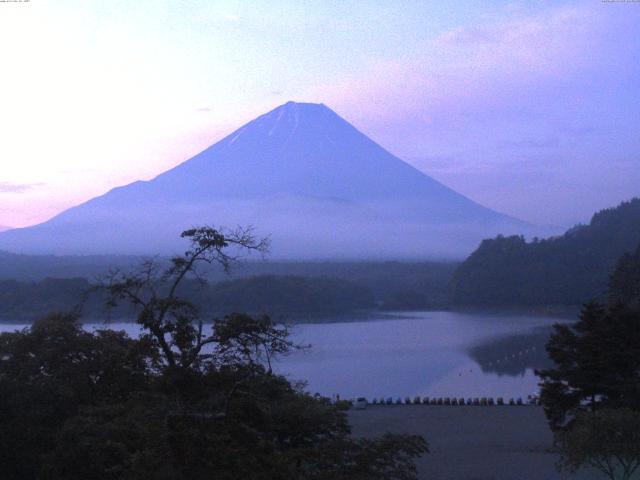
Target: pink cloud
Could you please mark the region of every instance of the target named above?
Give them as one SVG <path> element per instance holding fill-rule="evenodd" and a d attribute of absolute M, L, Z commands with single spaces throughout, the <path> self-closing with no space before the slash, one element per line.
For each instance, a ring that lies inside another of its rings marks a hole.
<path fill-rule="evenodd" d="M 445 33 L 425 44 L 416 47 L 412 58 L 393 61 L 378 61 L 369 72 L 363 72 L 327 89 L 323 96 L 340 110 L 351 112 L 356 121 L 365 119 L 368 125 L 382 124 L 412 118 L 429 124 L 435 122 L 444 111 L 450 116 L 467 113 L 470 108 L 480 109 L 491 103 L 495 109 L 496 102 L 503 104 L 512 102 L 520 89 L 536 85 L 545 80 L 556 80 L 572 76 L 578 70 L 589 64 L 588 52 L 593 46 L 594 39 L 592 35 L 597 29 L 599 19 L 591 8 L 561 8 L 529 17 L 506 17 L 484 25 L 456 29 Z"/>
<path fill-rule="evenodd" d="M 640 112 L 636 86 L 640 80 L 640 42 L 636 32 L 640 8 L 612 8 L 606 4 L 585 4 L 575 7 L 554 7 L 532 15 L 508 11 L 471 26 L 454 29 L 415 47 L 410 57 L 375 62 L 372 68 L 316 92 L 321 98 L 378 142 L 454 188 L 489 206 L 538 223 L 554 222 L 569 224 L 589 217 L 593 211 L 640 193 L 632 183 L 640 184 L 640 170 L 628 170 L 629 156 L 640 148 L 640 140 L 633 129 Z M 559 209 L 558 205 L 569 205 L 574 198 L 585 206 Z M 593 194 L 594 185 L 600 185 L 597 196 Z"/>

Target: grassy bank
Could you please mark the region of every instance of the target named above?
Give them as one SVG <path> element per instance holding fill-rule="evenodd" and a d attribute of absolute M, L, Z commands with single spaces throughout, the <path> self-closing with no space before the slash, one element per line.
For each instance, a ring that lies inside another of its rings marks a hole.
<path fill-rule="evenodd" d="M 533 406 L 513 407 L 454 407 L 414 405 L 398 406 L 370 406 L 365 410 L 351 410 L 348 416 L 356 436 L 372 437 L 386 432 L 416 434 L 423 435 L 429 443 L 431 452 L 417 461 L 420 479 L 457 480 L 500 480 L 577 478 L 586 480 L 602 478 L 597 472 L 582 472 L 572 475 L 562 475 L 556 471 L 555 464 L 559 458 L 552 450 L 552 434 L 547 425 L 542 408 Z"/>

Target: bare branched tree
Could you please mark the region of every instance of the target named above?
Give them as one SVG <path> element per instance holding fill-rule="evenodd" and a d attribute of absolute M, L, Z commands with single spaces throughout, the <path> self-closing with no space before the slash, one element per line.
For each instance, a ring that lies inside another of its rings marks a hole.
<path fill-rule="evenodd" d="M 239 228 L 227 232 L 207 226 L 188 229 L 180 235 L 190 241 L 189 247 L 184 254 L 171 258 L 169 266 L 163 268 L 157 258 L 146 260 L 133 272 L 112 271 L 101 283 L 101 287 L 108 293 L 108 305 L 112 307 L 123 301 L 133 306 L 137 313 L 137 321 L 161 350 L 168 367 L 190 368 L 196 366 L 202 359 L 211 357 L 202 355 L 203 346 L 220 342 L 215 330 L 210 335 L 204 334 L 203 319 L 196 305 L 180 296 L 178 290 L 186 278 L 194 278 L 204 283 L 206 280 L 200 268 L 203 264 L 217 264 L 227 273 L 242 255 L 253 252 L 263 255 L 268 252 L 269 238 L 256 239 L 251 228 Z M 281 346 L 272 343 L 273 339 L 267 336 L 253 339 L 263 341 L 268 351 L 270 347 L 276 350 Z"/>

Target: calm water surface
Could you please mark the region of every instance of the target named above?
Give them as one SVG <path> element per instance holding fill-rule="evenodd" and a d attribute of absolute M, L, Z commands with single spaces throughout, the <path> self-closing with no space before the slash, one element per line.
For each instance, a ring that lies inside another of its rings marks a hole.
<path fill-rule="evenodd" d="M 445 396 L 468 397 L 483 396 L 524 397 L 538 391 L 538 380 L 533 371 L 548 365 L 544 347 L 551 325 L 564 320 L 548 317 L 519 315 L 473 314 L 449 312 L 403 312 L 381 318 L 372 316 L 369 320 L 331 323 L 301 324 L 293 327 L 293 337 L 296 342 L 312 345 L 310 349 L 292 354 L 279 360 L 275 368 L 293 380 L 307 380 L 309 391 L 328 396 L 339 395 L 343 398 L 362 396 L 368 397 Z M 132 337 L 140 332 L 136 324 L 110 322 L 108 328 L 127 331 Z M 26 326 L 17 324 L 0 324 L 0 331 L 10 331 Z M 106 327 L 104 323 L 86 324 L 89 329 Z"/>

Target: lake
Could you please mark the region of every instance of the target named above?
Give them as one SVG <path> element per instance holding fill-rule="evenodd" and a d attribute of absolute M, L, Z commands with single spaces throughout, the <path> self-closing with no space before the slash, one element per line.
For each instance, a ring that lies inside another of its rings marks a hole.
<path fill-rule="evenodd" d="M 567 321 L 551 317 L 527 315 L 448 312 L 402 312 L 383 315 L 373 314 L 365 320 L 293 325 L 293 340 L 299 343 L 312 345 L 308 350 L 293 353 L 279 360 L 274 368 L 292 380 L 307 380 L 309 391 L 331 397 L 338 394 L 342 399 L 363 396 L 368 398 L 428 396 L 524 398 L 538 391 L 538 380 L 533 371 L 549 365 L 544 348 L 552 324 Z M 140 332 L 137 324 L 110 322 L 109 328 L 126 330 L 132 336 Z M 23 324 L 0 324 L 0 331 L 9 331 L 27 326 Z M 87 329 L 104 328 L 105 323 L 87 324 Z"/>

